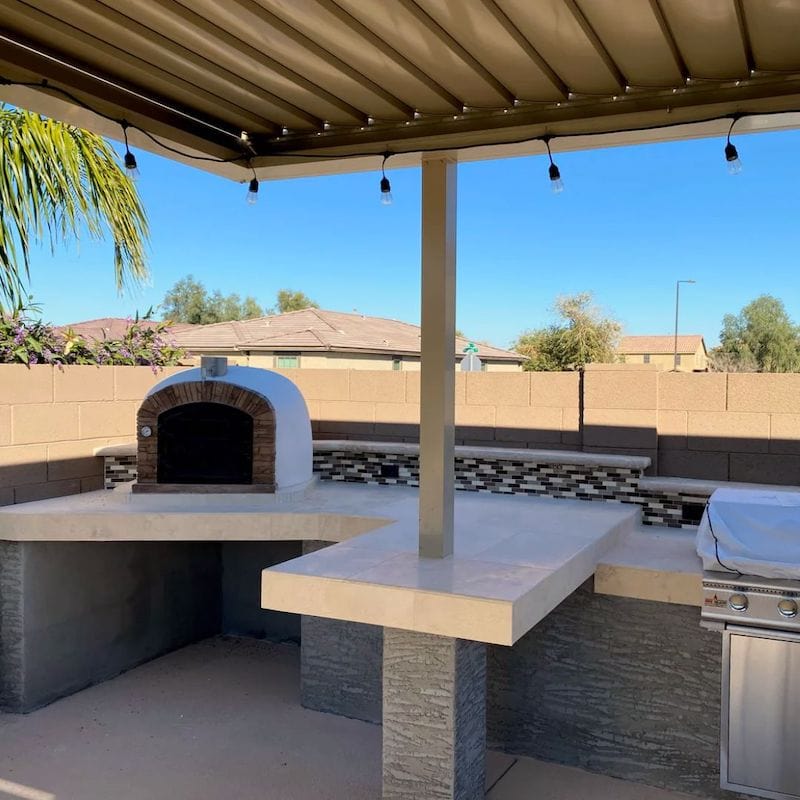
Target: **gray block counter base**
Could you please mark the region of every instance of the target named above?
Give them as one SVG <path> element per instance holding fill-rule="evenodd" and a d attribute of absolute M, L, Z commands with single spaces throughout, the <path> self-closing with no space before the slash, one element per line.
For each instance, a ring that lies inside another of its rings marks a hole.
<path fill-rule="evenodd" d="M 485 796 L 486 744 L 486 644 L 389 628 L 384 633 L 383 679 L 383 800 L 478 800 Z"/>
<path fill-rule="evenodd" d="M 299 639 L 300 621 L 297 615 L 260 610 L 258 576 L 264 567 L 300 555 L 300 542 L 0 542 L 0 712 L 25 713 L 185 645 L 222 632 L 276 640 Z"/>

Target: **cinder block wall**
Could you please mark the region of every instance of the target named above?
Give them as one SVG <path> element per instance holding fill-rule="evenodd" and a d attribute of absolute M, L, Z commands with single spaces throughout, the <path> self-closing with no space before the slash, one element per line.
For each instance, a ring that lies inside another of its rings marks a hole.
<path fill-rule="evenodd" d="M 169 369 L 156 373 L 145 367 L 110 367 L 72 366 L 60 369 L 44 365 L 29 368 L 22 365 L 0 365 L 0 506 L 99 489 L 103 487 L 102 462 L 92 454 L 96 447 L 130 441 L 135 435 L 135 414 L 144 396 L 152 385 L 178 369 Z"/>
<path fill-rule="evenodd" d="M 458 444 L 491 445 L 515 447 L 538 447 L 552 449 L 573 449 L 580 446 L 579 427 L 579 373 L 456 373 L 456 438 Z M 377 441 L 417 441 L 419 434 L 420 373 L 349 370 L 283 370 L 282 372 L 299 386 L 309 407 L 315 439 L 357 439 Z"/>
<path fill-rule="evenodd" d="M 668 476 L 800 485 L 800 375 L 687 373 L 662 372 L 648 365 L 593 365 L 583 373 L 458 373 L 456 377 L 456 436 L 458 444 L 641 454 L 653 459 L 652 473 Z M 0 370 L 0 505 L 102 488 L 102 463 L 91 454 L 97 446 L 133 441 L 135 437 L 135 413 L 149 387 L 180 367 L 155 373 L 144 367 L 32 367 L 1 365 Z M 420 373 L 416 372 L 293 369 L 282 371 L 298 385 L 308 403 L 315 439 L 357 439 L 377 441 L 414 441 L 418 439 Z"/>

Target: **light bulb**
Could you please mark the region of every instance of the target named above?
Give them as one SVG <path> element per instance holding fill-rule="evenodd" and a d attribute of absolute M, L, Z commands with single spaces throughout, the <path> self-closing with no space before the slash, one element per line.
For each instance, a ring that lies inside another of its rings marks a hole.
<path fill-rule="evenodd" d="M 129 150 L 125 152 L 124 163 L 126 169 L 126 173 L 131 180 L 137 180 L 140 176 L 140 174 L 135 156 Z"/>
<path fill-rule="evenodd" d="M 564 184 L 561 178 L 559 169 L 555 163 L 551 163 L 549 167 L 549 176 L 551 184 L 551 189 L 554 194 L 558 194 L 564 192 Z"/>
<path fill-rule="evenodd" d="M 738 156 L 737 148 L 728 141 L 725 148 L 725 155 L 728 171 L 730 175 L 738 175 L 742 170 L 742 164 Z"/>
<path fill-rule="evenodd" d="M 382 205 L 391 205 L 393 201 L 391 190 L 391 185 L 389 179 L 384 176 L 380 182 L 380 201 Z"/>
<path fill-rule="evenodd" d="M 258 199 L 259 183 L 258 179 L 254 178 L 250 181 L 247 195 L 246 200 L 249 205 L 255 205 Z"/>

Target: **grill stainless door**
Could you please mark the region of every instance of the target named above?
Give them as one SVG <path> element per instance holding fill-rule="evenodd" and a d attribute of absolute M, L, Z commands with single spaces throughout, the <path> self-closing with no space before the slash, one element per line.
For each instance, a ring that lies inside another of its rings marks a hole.
<path fill-rule="evenodd" d="M 723 635 L 721 775 L 721 786 L 725 788 L 776 800 L 800 798 L 800 634 L 737 626 L 727 626 Z"/>

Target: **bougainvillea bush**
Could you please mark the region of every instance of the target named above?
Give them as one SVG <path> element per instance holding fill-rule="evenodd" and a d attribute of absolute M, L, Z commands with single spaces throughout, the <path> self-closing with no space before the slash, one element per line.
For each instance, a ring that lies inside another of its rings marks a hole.
<path fill-rule="evenodd" d="M 142 324 L 149 321 L 150 314 L 130 320 L 122 339 L 86 340 L 70 330 L 61 331 L 49 324 L 30 318 L 24 311 L 11 314 L 0 313 L 0 364 L 16 363 L 29 365 L 42 364 L 64 365 L 68 364 L 149 366 L 153 368 L 177 365 L 187 353 L 176 345 L 169 335 L 169 323 Z"/>

